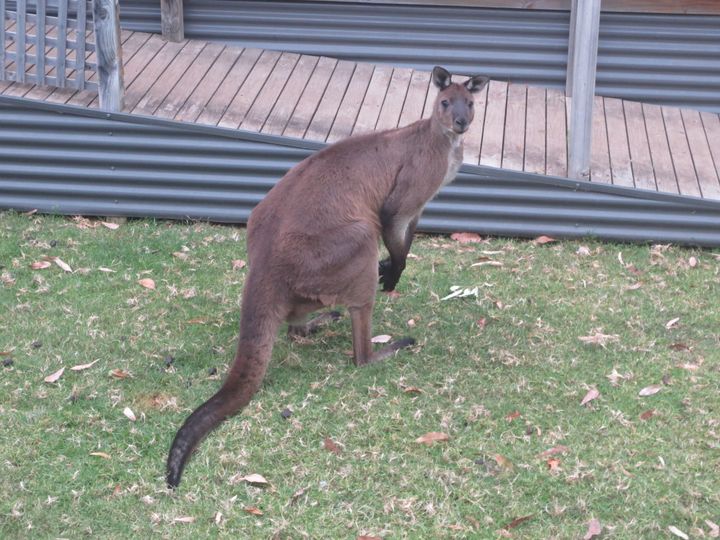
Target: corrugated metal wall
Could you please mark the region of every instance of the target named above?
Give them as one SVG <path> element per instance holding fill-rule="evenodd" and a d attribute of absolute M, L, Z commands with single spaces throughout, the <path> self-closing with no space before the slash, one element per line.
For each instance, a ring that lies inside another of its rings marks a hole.
<path fill-rule="evenodd" d="M 0 96 L 0 208 L 32 209 L 63 214 L 114 215 L 207 219 L 220 222 L 244 222 L 255 204 L 291 166 L 322 146 L 318 143 L 119 114 L 111 114 Z M 532 237 L 543 234 L 565 237 L 596 236 L 612 240 L 653 241 L 720 246 L 720 203 L 526 174 L 483 167 L 464 166 L 456 182 L 443 189 L 437 199 L 429 204 L 420 223 L 421 230 L 438 232 L 473 231 L 485 234 Z"/>
<path fill-rule="evenodd" d="M 497 79 L 518 81 L 553 87 L 564 87 L 565 77 L 569 12 L 558 11 L 338 3 L 302 1 L 185 0 L 185 28 L 187 36 L 252 46 L 429 69 L 438 63 L 460 73 L 486 73 Z M 602 13 L 601 21 L 597 83 L 597 94 L 624 98 L 720 111 L 720 17 L 654 14 Z M 149 6 L 145 0 L 120 0 L 123 27 L 159 33 L 159 3 Z"/>

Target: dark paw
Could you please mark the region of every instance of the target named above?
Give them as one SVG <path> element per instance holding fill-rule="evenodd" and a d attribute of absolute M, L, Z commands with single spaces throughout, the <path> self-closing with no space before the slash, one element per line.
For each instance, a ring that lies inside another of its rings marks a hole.
<path fill-rule="evenodd" d="M 384 282 L 392 272 L 391 271 L 392 265 L 390 259 L 386 257 L 386 259 L 379 261 L 378 273 L 379 275 L 379 280 L 382 284 Z"/>
<path fill-rule="evenodd" d="M 398 350 L 412 346 L 416 344 L 416 340 L 410 337 L 406 337 L 398 340 L 392 343 L 391 345 L 394 350 Z"/>

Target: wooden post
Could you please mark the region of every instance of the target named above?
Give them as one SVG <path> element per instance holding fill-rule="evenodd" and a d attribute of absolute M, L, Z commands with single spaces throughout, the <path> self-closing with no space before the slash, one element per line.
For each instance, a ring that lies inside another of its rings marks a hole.
<path fill-rule="evenodd" d="M 99 96 L 101 109 L 110 112 L 118 112 L 122 110 L 123 106 L 124 93 L 122 51 L 120 37 L 120 28 L 118 0 L 93 0 L 93 14 L 96 45 L 97 68 L 99 79 Z"/>
<path fill-rule="evenodd" d="M 569 150 L 568 177 L 589 180 L 590 176 L 590 159 L 593 103 L 594 99 L 599 31 L 601 0 L 577 0 L 573 5 L 573 13 L 571 17 L 571 26 L 573 33 L 570 39 L 572 47 L 569 51 L 569 61 L 568 70 L 569 80 L 565 87 L 572 94 L 569 131 Z"/>
<path fill-rule="evenodd" d="M 184 40 L 184 25 L 183 0 L 161 0 L 161 26 L 163 38 L 169 41 L 178 42 Z"/>

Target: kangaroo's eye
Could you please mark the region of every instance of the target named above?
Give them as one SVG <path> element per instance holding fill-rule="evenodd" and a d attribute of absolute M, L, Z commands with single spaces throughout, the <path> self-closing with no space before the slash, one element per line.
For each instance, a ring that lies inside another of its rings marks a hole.
<path fill-rule="evenodd" d="M 448 100 L 443 100 L 442 99 L 441 104 L 444 108 L 446 108 L 450 105 L 449 104 Z"/>

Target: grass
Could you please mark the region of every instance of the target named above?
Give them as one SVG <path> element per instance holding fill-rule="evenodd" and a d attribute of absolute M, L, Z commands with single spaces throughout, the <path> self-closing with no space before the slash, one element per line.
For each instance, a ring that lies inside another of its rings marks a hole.
<path fill-rule="evenodd" d="M 0 359 L 9 365 L 0 370 L 0 538 L 206 538 L 354 538 L 365 535 L 387 538 L 583 538 L 593 517 L 603 525 L 603 538 L 669 538 L 671 525 L 693 538 L 707 537 L 720 518 L 720 312 L 717 308 L 720 273 L 718 252 L 669 246 L 615 245 L 589 240 L 539 243 L 494 238 L 483 243 L 460 244 L 445 237 L 418 237 L 396 300 L 378 293 L 374 321 L 376 334 L 416 337 L 418 346 L 384 363 L 357 370 L 351 365 L 348 317 L 301 343 L 278 337 L 267 379 L 251 405 L 208 438 L 190 463 L 179 491 L 172 495 L 164 488 L 163 469 L 168 445 L 186 414 L 215 391 L 233 353 L 245 268 L 233 268 L 232 260 L 245 259 L 245 230 L 221 226 L 131 220 L 114 231 L 88 220 L 0 213 Z M 31 269 L 31 263 L 57 256 L 72 268 Z M 427 432 L 446 432 L 450 440 L 427 446 L 414 441 Z M 478 289 L 478 295 L 441 301 L 455 285 Z M 240 480 L 253 472 L 264 476 L 270 484 L 260 488 Z M 67 368 L 55 384 L 42 380 L 63 366 Z M 583 407 L 580 403 L 592 387 L 601 394 Z M 656 395 L 639 397 L 640 389 L 659 384 Z M 137 284 L 143 277 L 155 280 L 154 291 Z M 138 418 L 133 423 L 122 412 L 127 406 Z M 98 360 L 81 372 L 68 368 Z"/>

